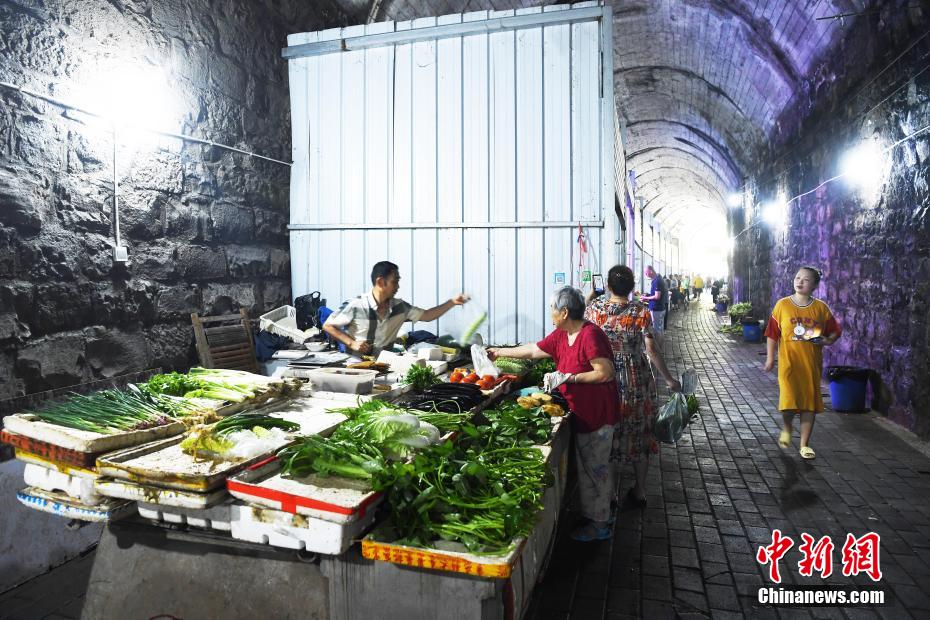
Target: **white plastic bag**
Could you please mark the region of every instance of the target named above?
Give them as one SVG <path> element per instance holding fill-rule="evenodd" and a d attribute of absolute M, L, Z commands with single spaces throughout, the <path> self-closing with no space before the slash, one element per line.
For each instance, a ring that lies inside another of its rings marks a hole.
<path fill-rule="evenodd" d="M 486 309 L 481 306 L 472 300 L 462 306 L 461 321 L 461 330 L 458 339 L 459 344 L 464 348 L 474 343 L 482 344 L 483 340 L 478 332 L 485 324 L 488 315 Z"/>
<path fill-rule="evenodd" d="M 500 375 L 500 371 L 490 359 L 485 348 L 482 346 L 475 344 L 471 346 L 471 357 L 475 371 L 479 376 L 490 375 L 496 378 Z"/>
<path fill-rule="evenodd" d="M 698 384 L 698 378 L 695 368 L 689 367 L 683 371 L 681 378 L 681 391 L 685 394 L 695 394 Z"/>

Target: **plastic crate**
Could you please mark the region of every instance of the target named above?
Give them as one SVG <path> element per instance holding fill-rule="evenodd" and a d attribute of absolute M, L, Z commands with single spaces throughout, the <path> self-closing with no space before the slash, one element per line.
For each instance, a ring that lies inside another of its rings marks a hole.
<path fill-rule="evenodd" d="M 297 328 L 296 318 L 297 310 L 292 306 L 286 305 L 275 309 L 261 316 L 259 325 L 260 329 L 288 338 L 298 343 L 302 343 L 310 337 Z"/>

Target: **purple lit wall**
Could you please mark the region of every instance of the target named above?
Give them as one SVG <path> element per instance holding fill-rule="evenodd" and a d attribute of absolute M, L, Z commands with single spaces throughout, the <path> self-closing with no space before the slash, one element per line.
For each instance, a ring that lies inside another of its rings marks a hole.
<path fill-rule="evenodd" d="M 791 204 L 787 229 L 773 233 L 763 223 L 746 234 L 734 257 L 736 290 L 740 299 L 746 279 L 755 313 L 766 317 L 776 299 L 791 293 L 792 276 L 801 264 L 820 265 L 826 275 L 817 295 L 827 302 L 844 327 L 843 339 L 825 351 L 825 365 L 856 365 L 876 370 L 883 384 L 875 406 L 889 418 L 925 438 L 930 437 L 930 324 L 927 307 L 930 300 L 930 131 L 903 141 L 894 151 L 885 182 L 875 194 L 866 196 L 838 180 Z M 861 18 L 832 63 L 817 72 L 831 77 L 817 87 L 817 100 L 796 106 L 781 116 L 774 138 L 776 158 L 758 165 L 751 175 L 757 184 L 753 203 L 768 201 L 781 189 L 789 198 L 810 190 L 837 173 L 841 154 L 864 139 L 878 138 L 885 147 L 930 124 L 930 71 L 919 74 L 930 51 L 930 37 L 923 38 L 873 82 L 873 78 L 926 31 L 926 22 L 907 11 L 887 11 L 876 17 Z"/>

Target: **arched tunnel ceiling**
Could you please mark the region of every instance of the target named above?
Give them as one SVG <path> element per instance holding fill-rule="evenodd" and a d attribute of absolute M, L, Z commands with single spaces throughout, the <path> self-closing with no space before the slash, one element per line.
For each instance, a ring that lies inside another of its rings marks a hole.
<path fill-rule="evenodd" d="M 820 17 L 864 11 L 873 0 L 614 0 L 614 77 L 617 109 L 626 126 L 625 145 L 629 168 L 636 173 L 638 194 L 646 200 L 647 208 L 668 230 L 690 232 L 725 220 L 726 196 L 739 188 L 754 158 L 763 152 L 781 113 L 805 88 L 819 61 L 824 60 L 854 20 L 816 20 Z M 505 10 L 555 3 L 535 0 L 341 0 L 346 11 L 362 20 L 399 20 L 477 10 Z"/>

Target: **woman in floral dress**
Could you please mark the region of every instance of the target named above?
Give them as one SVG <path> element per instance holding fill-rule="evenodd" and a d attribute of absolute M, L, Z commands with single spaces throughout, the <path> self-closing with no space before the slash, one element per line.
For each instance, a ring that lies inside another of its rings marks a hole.
<path fill-rule="evenodd" d="M 620 403 L 620 436 L 615 438 L 617 467 L 623 463 L 633 463 L 636 481 L 627 498 L 628 502 L 641 508 L 646 506 L 645 487 L 649 455 L 658 453 L 658 445 L 653 435 L 655 415 L 655 382 L 649 361 L 659 370 L 669 388 L 675 392 L 681 389 L 680 383 L 671 375 L 655 342 L 650 313 L 645 305 L 637 301 L 629 301 L 629 295 L 635 285 L 634 273 L 626 266 L 618 265 L 610 269 L 607 280 L 609 294 L 595 299 L 591 296 L 584 318 L 598 326 L 606 333 L 611 343 Z"/>

